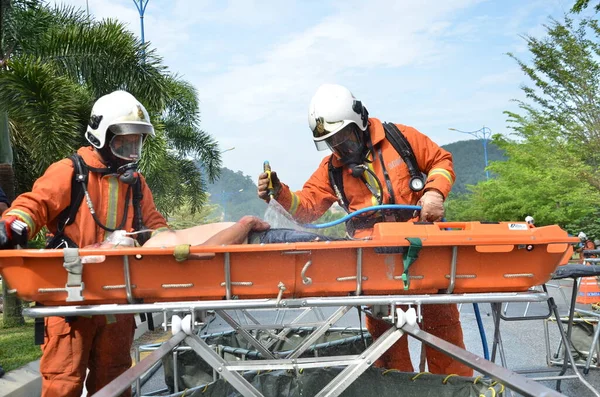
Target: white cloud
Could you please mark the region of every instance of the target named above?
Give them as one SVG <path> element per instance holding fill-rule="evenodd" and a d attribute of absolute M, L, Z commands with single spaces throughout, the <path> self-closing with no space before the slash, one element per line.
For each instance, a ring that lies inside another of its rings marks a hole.
<path fill-rule="evenodd" d="M 146 14 L 146 37 L 164 58 L 170 69 L 181 74 L 197 87 L 201 101 L 202 127 L 218 140 L 222 148 L 237 147 L 224 155 L 224 166 L 256 176 L 264 160 L 269 160 L 282 179 L 294 188 L 300 188 L 325 154 L 315 151 L 307 125 L 306 114 L 310 98 L 318 86 L 326 81 L 346 84 L 367 105 L 373 116 L 415 126 L 441 144 L 465 138 L 450 134 L 447 128 L 476 129 L 485 124 L 497 133 L 505 130 L 504 110 L 512 107 L 510 100 L 520 96 L 519 85 L 523 78 L 515 64 L 504 53 L 523 49 L 523 41 L 516 35 L 535 31 L 548 14 L 560 9 L 556 2 L 534 1 L 528 2 L 508 1 L 499 6 L 494 2 L 475 0 L 426 0 L 420 1 L 352 0 L 341 2 L 231 0 L 227 1 L 191 0 L 150 0 Z M 127 23 L 132 31 L 139 35 L 139 16 L 131 0 L 89 0 L 91 12 L 98 17 L 115 17 Z M 85 7 L 85 0 L 68 0 L 72 4 Z"/>

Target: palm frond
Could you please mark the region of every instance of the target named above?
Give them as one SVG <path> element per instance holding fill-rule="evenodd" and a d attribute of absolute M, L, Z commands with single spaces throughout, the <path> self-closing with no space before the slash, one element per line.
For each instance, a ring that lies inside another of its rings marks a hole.
<path fill-rule="evenodd" d="M 8 63 L 9 71 L 0 72 L 0 108 L 5 109 L 20 128 L 12 137 L 13 144 L 19 143 L 22 147 L 27 148 L 28 155 L 35 161 L 34 171 L 41 172 L 53 162 L 65 157 L 74 151 L 79 141 L 78 136 L 82 128 L 79 116 L 82 107 L 89 103 L 89 94 L 73 81 L 58 74 L 53 64 L 47 63 L 31 56 L 21 56 L 12 58 Z"/>

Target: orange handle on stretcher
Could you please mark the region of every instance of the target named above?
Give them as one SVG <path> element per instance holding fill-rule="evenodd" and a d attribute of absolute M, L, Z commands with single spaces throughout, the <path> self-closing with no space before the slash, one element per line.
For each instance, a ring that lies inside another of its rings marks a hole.
<path fill-rule="evenodd" d="M 441 229 L 455 229 L 466 230 L 467 228 L 467 222 L 439 222 L 435 224 Z"/>

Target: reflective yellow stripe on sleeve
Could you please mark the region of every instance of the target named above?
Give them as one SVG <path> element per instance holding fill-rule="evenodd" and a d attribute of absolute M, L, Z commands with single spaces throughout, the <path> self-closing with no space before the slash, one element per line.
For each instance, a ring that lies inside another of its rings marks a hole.
<path fill-rule="evenodd" d="M 288 212 L 292 215 L 295 215 L 296 211 L 297 212 L 299 204 L 299 199 L 296 194 L 292 192 L 291 194 L 292 198 L 292 202 L 290 208 Z"/>
<path fill-rule="evenodd" d="M 428 177 L 430 177 L 436 175 L 441 175 L 447 179 L 450 183 L 451 185 L 454 182 L 450 173 L 450 172 L 445 169 L 440 168 L 436 168 L 434 169 L 433 169 L 429 172 Z"/>
<path fill-rule="evenodd" d="M 5 214 L 3 215 L 8 216 L 12 215 L 17 217 L 27 224 L 29 231 L 30 235 L 34 231 L 36 230 L 35 223 L 29 214 L 23 211 L 16 209 L 12 209 Z"/>

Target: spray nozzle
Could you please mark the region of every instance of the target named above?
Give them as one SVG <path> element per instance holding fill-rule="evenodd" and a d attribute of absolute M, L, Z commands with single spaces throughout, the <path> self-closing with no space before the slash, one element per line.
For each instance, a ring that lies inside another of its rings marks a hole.
<path fill-rule="evenodd" d="M 271 176 L 271 167 L 269 161 L 264 161 L 263 165 L 263 169 L 265 173 L 266 173 L 269 180 L 268 189 L 268 194 L 271 199 L 274 199 L 274 194 L 275 192 Z"/>

